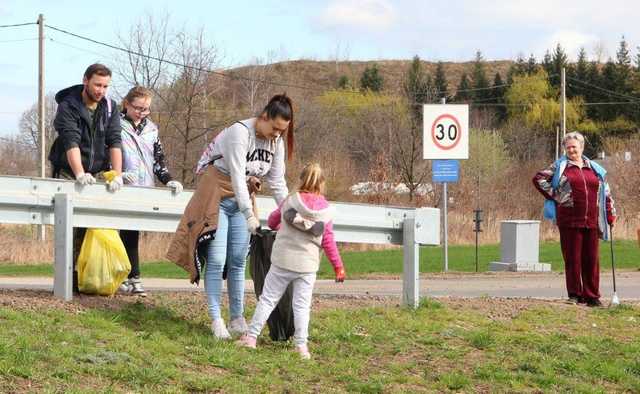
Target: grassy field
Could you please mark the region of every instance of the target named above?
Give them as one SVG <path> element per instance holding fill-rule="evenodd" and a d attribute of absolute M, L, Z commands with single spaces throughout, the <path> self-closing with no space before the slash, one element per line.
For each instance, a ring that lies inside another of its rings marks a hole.
<path fill-rule="evenodd" d="M 392 274 L 399 275 L 402 271 L 402 250 L 397 248 L 392 250 L 360 252 L 347 252 L 341 253 L 350 277 L 354 279 L 379 274 Z M 449 271 L 471 272 L 475 271 L 475 246 L 457 245 L 449 248 Z M 635 241 L 616 241 L 615 245 L 616 261 L 616 267 L 623 269 L 640 269 L 640 249 Z M 53 276 L 53 268 L 51 264 L 19 265 L 0 263 L 0 276 Z M 148 262 L 143 264 L 142 271 L 144 277 L 171 278 L 184 278 L 186 273 L 172 263 L 162 262 Z M 422 247 L 420 253 L 420 272 L 441 272 L 442 268 L 442 247 Z M 541 243 L 540 254 L 540 262 L 551 262 L 553 271 L 563 271 L 563 263 L 559 243 L 555 242 Z M 490 261 L 500 261 L 500 245 L 486 245 L 479 248 L 479 272 L 487 271 Z M 610 270 L 611 262 L 609 243 L 602 242 L 601 247 L 601 269 L 605 271 Z M 333 278 L 333 270 L 324 258 L 319 273 L 319 278 Z"/>
<path fill-rule="evenodd" d="M 302 361 L 294 354 L 290 343 L 272 343 L 264 332 L 257 350 L 241 349 L 231 342 L 217 342 L 210 333 L 203 297 L 189 293 L 161 293 L 151 298 L 135 300 L 132 296 L 110 298 L 82 296 L 69 303 L 54 301 L 47 292 L 3 291 L 0 295 L 0 392 L 163 392 L 353 392 L 370 393 L 393 392 L 596 392 L 640 392 L 640 308 L 628 305 L 613 309 L 593 309 L 554 302 L 522 300 L 424 300 L 416 311 L 399 308 L 392 301 L 381 299 L 315 299 L 310 334 L 311 361 Z"/>

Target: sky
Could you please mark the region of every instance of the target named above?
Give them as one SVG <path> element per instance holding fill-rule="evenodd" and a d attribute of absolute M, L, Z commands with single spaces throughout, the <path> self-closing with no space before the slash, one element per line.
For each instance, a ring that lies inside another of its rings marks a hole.
<path fill-rule="evenodd" d="M 265 58 L 274 52 L 276 60 L 312 59 L 321 60 L 358 60 L 409 59 L 416 55 L 431 61 L 470 61 L 479 49 L 487 60 L 515 59 L 519 54 L 527 58 L 532 53 L 538 60 L 559 42 L 572 59 L 583 46 L 591 59 L 599 55 L 603 61 L 614 56 L 621 37 L 625 36 L 634 57 L 640 44 L 639 1 L 623 0 L 598 1 L 586 0 L 566 0 L 562 2 L 547 0 L 396 0 L 324 0 L 196 1 L 128 0 L 86 1 L 58 0 L 54 1 L 0 0 L 0 25 L 35 22 L 41 12 L 45 16 L 45 24 L 119 46 L 119 35 L 126 35 L 132 25 L 148 14 L 156 16 L 169 15 L 170 29 L 194 32 L 202 28 L 209 43 L 215 45 L 222 54 L 219 65 L 225 68 L 249 63 L 254 58 Z M 0 137 L 17 133 L 20 115 L 37 101 L 38 62 L 37 25 L 0 29 Z M 111 65 L 119 55 L 115 51 L 45 28 L 45 91 L 50 93 L 80 82 L 85 68 L 96 61 Z M 119 82 L 114 75 L 114 85 Z"/>

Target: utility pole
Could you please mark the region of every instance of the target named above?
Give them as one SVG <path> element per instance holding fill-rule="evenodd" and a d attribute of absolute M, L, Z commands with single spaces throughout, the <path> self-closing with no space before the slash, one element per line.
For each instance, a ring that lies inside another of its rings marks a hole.
<path fill-rule="evenodd" d="M 43 14 L 39 14 L 38 21 L 39 56 L 38 69 L 38 126 L 40 137 L 40 174 L 41 178 L 45 178 L 46 166 L 46 141 L 45 118 L 45 110 L 44 65 L 44 18 Z M 45 225 L 40 225 L 40 240 L 44 241 L 46 237 L 45 229 Z"/>
<path fill-rule="evenodd" d="M 561 73 L 561 128 L 563 140 L 566 133 L 566 70 L 563 66 Z"/>
<path fill-rule="evenodd" d="M 443 239 L 444 243 L 443 247 L 444 259 L 444 272 L 448 272 L 448 220 L 447 215 L 448 217 L 447 210 L 448 199 L 447 186 L 447 182 L 443 182 L 443 201 L 442 199 L 443 207 Z M 442 96 L 441 100 L 441 104 L 446 104 L 446 98 Z"/>

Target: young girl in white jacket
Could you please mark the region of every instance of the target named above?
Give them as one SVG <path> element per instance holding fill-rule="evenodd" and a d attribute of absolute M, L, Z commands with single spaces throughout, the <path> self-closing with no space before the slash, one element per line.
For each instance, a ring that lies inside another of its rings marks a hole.
<path fill-rule="evenodd" d="M 320 248 L 323 249 L 334 269 L 337 282 L 344 282 L 345 270 L 333 234 L 332 226 L 333 210 L 322 194 L 324 188 L 325 180 L 321 167 L 314 163 L 306 166 L 301 173 L 300 180 L 301 184 L 298 191 L 288 196 L 278 208 L 270 214 L 268 222 L 269 227 L 278 230 L 271 257 L 271 267 L 265 279 L 265 284 L 247 333 L 241 337 L 238 344 L 255 349 L 257 338 L 271 313 L 288 287 L 289 283 L 293 282 L 293 305 L 295 331 L 294 338 L 295 348 L 302 358 L 306 359 L 310 358 L 307 342 L 312 292 L 320 262 Z"/>

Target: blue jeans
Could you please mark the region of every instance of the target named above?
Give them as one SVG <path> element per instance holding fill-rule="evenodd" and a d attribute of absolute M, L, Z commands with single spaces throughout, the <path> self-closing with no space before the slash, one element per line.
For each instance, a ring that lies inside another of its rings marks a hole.
<path fill-rule="evenodd" d="M 227 261 L 227 287 L 229 298 L 230 318 L 234 319 L 243 315 L 244 285 L 245 269 L 250 237 L 244 215 L 239 210 L 235 198 L 226 198 L 220 201 L 217 230 L 213 239 L 209 241 L 204 283 L 208 302 L 209 313 L 212 319 L 221 319 L 221 309 L 222 275 L 225 263 Z"/>

